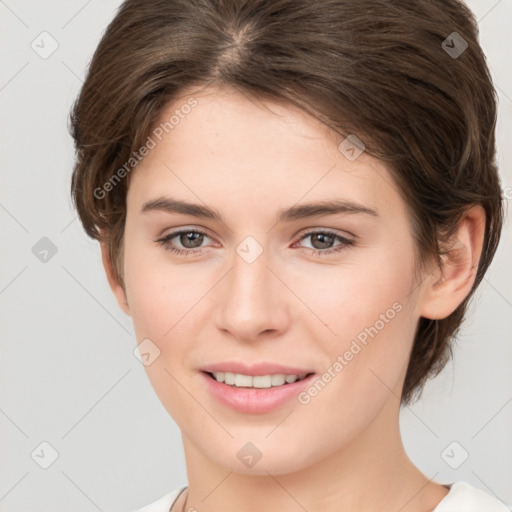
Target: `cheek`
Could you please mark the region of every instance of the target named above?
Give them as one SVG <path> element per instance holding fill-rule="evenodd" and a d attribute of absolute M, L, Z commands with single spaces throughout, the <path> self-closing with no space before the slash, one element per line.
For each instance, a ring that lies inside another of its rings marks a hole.
<path fill-rule="evenodd" d="M 192 274 L 188 269 L 187 265 L 175 265 L 166 260 L 166 254 L 163 248 L 156 251 L 151 251 L 143 248 L 143 243 L 127 243 L 125 259 L 125 278 L 130 307 L 130 312 L 136 329 L 141 336 L 148 337 L 153 336 L 157 339 L 164 339 L 173 329 L 175 324 L 186 315 L 200 296 L 199 283 L 197 273 Z M 201 289 L 205 286 L 203 282 Z"/>
<path fill-rule="evenodd" d="M 396 253 L 390 248 L 387 252 L 380 247 L 378 251 L 368 251 L 363 257 L 359 257 L 360 253 L 348 257 L 336 265 L 319 265 L 315 267 L 301 268 L 288 277 L 297 295 L 309 310 L 309 317 L 313 318 L 310 312 L 317 313 L 317 325 L 321 328 L 328 327 L 332 334 L 326 338 L 336 345 L 340 340 L 355 337 L 359 333 L 376 324 L 379 331 L 385 331 L 392 323 L 397 327 L 403 321 L 405 305 L 411 302 L 410 292 L 413 288 L 414 270 L 409 252 Z"/>
<path fill-rule="evenodd" d="M 381 251 L 363 262 L 352 261 L 335 269 L 328 267 L 322 269 L 323 275 L 318 274 L 294 282 L 301 283 L 297 295 L 306 297 L 309 308 L 318 314 L 315 331 L 311 333 L 316 342 L 317 347 L 322 349 L 329 363 L 326 370 L 337 377 L 331 380 L 338 382 L 331 389 L 338 388 L 346 405 L 357 407 L 357 402 L 368 397 L 374 397 L 379 401 L 389 394 L 388 387 L 395 388 L 406 369 L 415 329 L 414 304 L 415 296 L 411 291 L 414 287 L 414 268 L 412 263 L 412 247 L 402 247 L 402 251 Z M 350 389 L 350 393 L 343 392 Z"/>
<path fill-rule="evenodd" d="M 198 332 L 205 323 L 197 317 L 202 308 L 198 302 L 208 289 L 203 277 L 196 276 L 192 279 L 186 265 L 174 265 L 165 261 L 166 254 L 153 257 L 152 252 L 141 248 L 142 244 L 128 242 L 125 260 L 126 286 L 137 343 L 149 338 L 156 348 L 158 355 L 151 364 L 145 366 L 146 373 L 158 397 L 171 416 L 180 424 L 193 412 L 194 405 L 179 383 L 183 382 L 183 372 L 187 365 L 187 357 L 193 340 L 198 338 Z"/>

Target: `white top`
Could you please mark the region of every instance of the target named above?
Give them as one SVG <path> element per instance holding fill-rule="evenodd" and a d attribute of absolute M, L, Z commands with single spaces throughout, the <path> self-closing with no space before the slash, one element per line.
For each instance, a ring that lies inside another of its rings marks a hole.
<path fill-rule="evenodd" d="M 464 481 L 460 481 L 452 484 L 445 484 L 450 487 L 449 493 L 445 496 L 432 512 L 512 512 L 512 507 L 506 505 L 496 498 L 480 489 L 474 487 Z M 179 495 L 187 486 L 183 486 L 170 492 L 154 502 L 134 511 L 135 512 L 169 512 L 171 507 L 175 502 Z"/>

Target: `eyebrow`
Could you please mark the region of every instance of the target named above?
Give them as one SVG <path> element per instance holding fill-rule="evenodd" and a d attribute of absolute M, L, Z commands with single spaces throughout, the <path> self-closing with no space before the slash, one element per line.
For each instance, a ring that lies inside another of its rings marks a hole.
<path fill-rule="evenodd" d="M 318 202 L 295 205 L 289 208 L 279 210 L 277 222 L 289 222 L 306 218 L 323 215 L 346 214 L 364 214 L 377 217 L 380 215 L 377 210 L 349 200 L 330 200 Z M 161 211 L 169 213 L 185 214 L 191 216 L 224 222 L 220 213 L 216 210 L 210 207 L 166 197 L 162 197 L 145 202 L 141 209 L 142 214 L 154 211 Z"/>

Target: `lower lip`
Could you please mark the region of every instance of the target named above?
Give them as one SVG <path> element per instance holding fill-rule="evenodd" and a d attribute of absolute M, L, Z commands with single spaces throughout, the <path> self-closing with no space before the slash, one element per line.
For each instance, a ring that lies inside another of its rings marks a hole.
<path fill-rule="evenodd" d="M 297 396 L 305 387 L 309 386 L 315 374 L 312 374 L 302 380 L 280 386 L 265 388 L 253 388 L 235 387 L 218 382 L 207 373 L 200 371 L 206 383 L 208 389 L 219 402 L 240 412 L 247 413 L 266 413 L 276 409 Z"/>

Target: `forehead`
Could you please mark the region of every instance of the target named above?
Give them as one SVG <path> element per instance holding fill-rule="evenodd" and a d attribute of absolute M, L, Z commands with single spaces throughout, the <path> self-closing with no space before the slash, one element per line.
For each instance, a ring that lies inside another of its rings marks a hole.
<path fill-rule="evenodd" d="M 345 138 L 300 109 L 285 104 L 255 99 L 232 90 L 206 89 L 181 95 L 164 110 L 151 135 L 156 144 L 132 173 L 127 202 L 140 206 L 145 202 L 168 193 L 185 199 L 220 205 L 219 209 L 235 207 L 240 211 L 258 208 L 262 211 L 277 210 L 295 203 L 343 198 L 365 204 L 390 215 L 404 214 L 405 210 L 390 173 L 383 163 L 364 152 L 354 160 L 347 157 L 346 142 L 339 148 Z"/>

